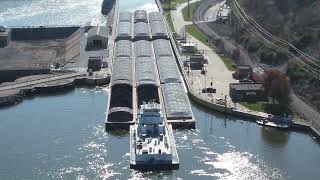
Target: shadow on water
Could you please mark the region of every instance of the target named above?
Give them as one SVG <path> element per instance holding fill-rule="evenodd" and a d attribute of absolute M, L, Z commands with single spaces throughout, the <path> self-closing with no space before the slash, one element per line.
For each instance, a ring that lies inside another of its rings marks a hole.
<path fill-rule="evenodd" d="M 116 130 L 112 131 L 107 131 L 106 134 L 107 136 L 110 135 L 117 137 L 128 137 L 129 135 L 129 131 L 123 130 Z"/>
<path fill-rule="evenodd" d="M 14 103 L 10 104 L 9 105 L 0 107 L 0 110 L 5 110 L 13 108 L 18 105 L 23 103 L 25 101 L 33 100 L 38 98 L 55 97 L 61 97 L 70 94 L 75 90 L 73 89 L 64 89 L 66 90 L 56 92 L 52 93 L 54 92 L 48 93 L 50 92 L 44 93 L 35 93 L 29 94 L 24 96 L 21 100 Z"/>
<path fill-rule="evenodd" d="M 26 96 L 25 99 L 26 100 L 32 100 L 38 97 L 41 97 L 42 98 L 55 96 L 56 97 L 61 97 L 67 95 L 71 93 L 76 89 L 74 88 L 69 88 L 67 89 L 61 90 L 54 92 L 36 92 L 32 94 Z"/>
<path fill-rule="evenodd" d="M 261 135 L 264 141 L 271 145 L 275 147 L 285 147 L 287 145 L 289 137 L 289 132 L 269 127 L 261 127 Z"/>
<path fill-rule="evenodd" d="M 101 86 L 103 87 L 97 86 L 94 87 L 90 86 L 77 86 L 73 88 L 68 88 L 57 91 L 45 92 L 38 92 L 36 91 L 28 94 L 23 97 L 23 99 L 15 103 L 0 107 L 0 110 L 4 110 L 13 108 L 18 105 L 23 103 L 25 101 L 36 100 L 34 99 L 41 98 L 54 97 L 56 98 L 66 96 L 72 94 L 76 90 L 82 89 L 90 91 L 94 91 L 101 90 L 105 88 L 107 88 L 107 86 Z"/>
<path fill-rule="evenodd" d="M 212 119 L 213 116 L 215 119 L 224 120 L 226 124 L 227 122 L 228 121 L 232 121 L 234 122 L 238 120 L 235 116 L 227 115 L 229 114 L 224 114 L 224 113 L 211 110 L 210 110 L 192 102 L 191 101 L 192 108 L 193 106 L 192 110 L 194 114 L 195 118 L 197 118 L 200 114 L 204 114 L 204 119 Z M 240 120 L 247 121 L 251 121 L 248 119 L 243 118 Z M 196 119 L 196 121 L 202 120 L 200 119 Z"/>

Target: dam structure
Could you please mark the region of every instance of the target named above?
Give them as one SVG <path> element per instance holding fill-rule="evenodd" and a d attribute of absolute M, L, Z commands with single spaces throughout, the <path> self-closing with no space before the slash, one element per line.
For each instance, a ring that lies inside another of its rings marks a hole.
<path fill-rule="evenodd" d="M 116 23 L 115 41 L 112 72 L 110 87 L 110 96 L 108 104 L 106 123 L 106 130 L 129 129 L 130 125 L 134 124 L 137 118 L 138 108 L 144 103 L 152 101 L 159 103 L 164 111 L 166 121 L 171 124 L 175 128 L 195 128 L 195 121 L 192 112 L 191 107 L 177 64 L 168 36 L 168 28 L 164 22 L 162 13 L 158 12 L 154 12 L 148 13 L 143 10 L 137 10 L 133 13 L 129 12 L 119 12 Z"/>
<path fill-rule="evenodd" d="M 110 68 L 108 68 L 109 58 L 108 52 L 109 48 L 108 41 L 109 35 L 106 27 L 86 25 L 87 26 L 75 26 L 23 27 L 8 27 L 4 28 L 8 36 L 6 45 L 0 48 L 0 107 L 8 106 L 17 104 L 22 101 L 25 97 L 40 94 L 53 94 L 57 93 L 80 86 L 97 86 L 109 84 L 110 79 Z"/>

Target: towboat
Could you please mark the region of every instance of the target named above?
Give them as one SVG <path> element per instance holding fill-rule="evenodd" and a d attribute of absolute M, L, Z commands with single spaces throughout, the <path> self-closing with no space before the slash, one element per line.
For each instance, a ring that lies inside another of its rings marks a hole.
<path fill-rule="evenodd" d="M 109 13 L 112 9 L 116 1 L 117 0 L 103 0 L 101 8 L 101 13 L 104 15 L 108 15 Z"/>
<path fill-rule="evenodd" d="M 139 112 L 135 124 L 130 126 L 130 168 L 139 170 L 170 169 L 177 169 L 179 166 L 179 160 L 173 135 L 172 126 L 168 124 L 165 119 L 160 105 L 154 102 L 150 102 L 148 103 L 144 103 L 139 110 Z"/>
<path fill-rule="evenodd" d="M 272 127 L 286 129 L 290 127 L 292 122 L 292 116 L 290 115 L 286 117 L 277 116 L 269 115 L 269 116 L 265 118 L 261 118 L 256 121 L 256 123 L 263 126 L 267 126 Z"/>

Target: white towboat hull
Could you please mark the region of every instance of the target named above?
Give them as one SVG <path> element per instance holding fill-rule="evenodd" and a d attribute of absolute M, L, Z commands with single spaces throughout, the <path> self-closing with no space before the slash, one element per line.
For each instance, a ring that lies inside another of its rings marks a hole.
<path fill-rule="evenodd" d="M 290 127 L 288 124 L 282 124 L 284 123 L 280 124 L 276 123 L 271 121 L 263 122 L 263 120 L 257 120 L 256 123 L 263 126 L 267 126 L 271 127 L 278 128 L 286 129 Z"/>
<path fill-rule="evenodd" d="M 137 157 L 135 152 L 135 148 L 134 131 L 136 129 L 136 125 L 131 125 L 130 128 L 130 169 L 143 170 L 151 170 L 149 169 L 155 170 L 153 169 L 161 170 L 174 169 L 178 169 L 179 167 L 179 159 L 174 140 L 173 135 L 172 126 L 168 124 L 168 130 L 170 141 L 173 142 L 172 145 L 172 154 L 169 155 L 169 154 L 161 156 L 145 156 L 138 158 Z"/>

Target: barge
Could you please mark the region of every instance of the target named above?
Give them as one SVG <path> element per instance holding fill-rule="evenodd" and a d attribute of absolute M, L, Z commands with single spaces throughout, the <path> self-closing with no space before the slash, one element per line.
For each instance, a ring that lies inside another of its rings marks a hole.
<path fill-rule="evenodd" d="M 167 123 L 161 109 L 161 105 L 154 102 L 149 102 L 149 103 L 141 105 L 137 119 L 135 124 L 130 126 L 130 168 L 138 170 L 171 169 L 179 169 L 179 159 L 176 148 L 175 141 L 173 135 L 172 126 Z"/>

